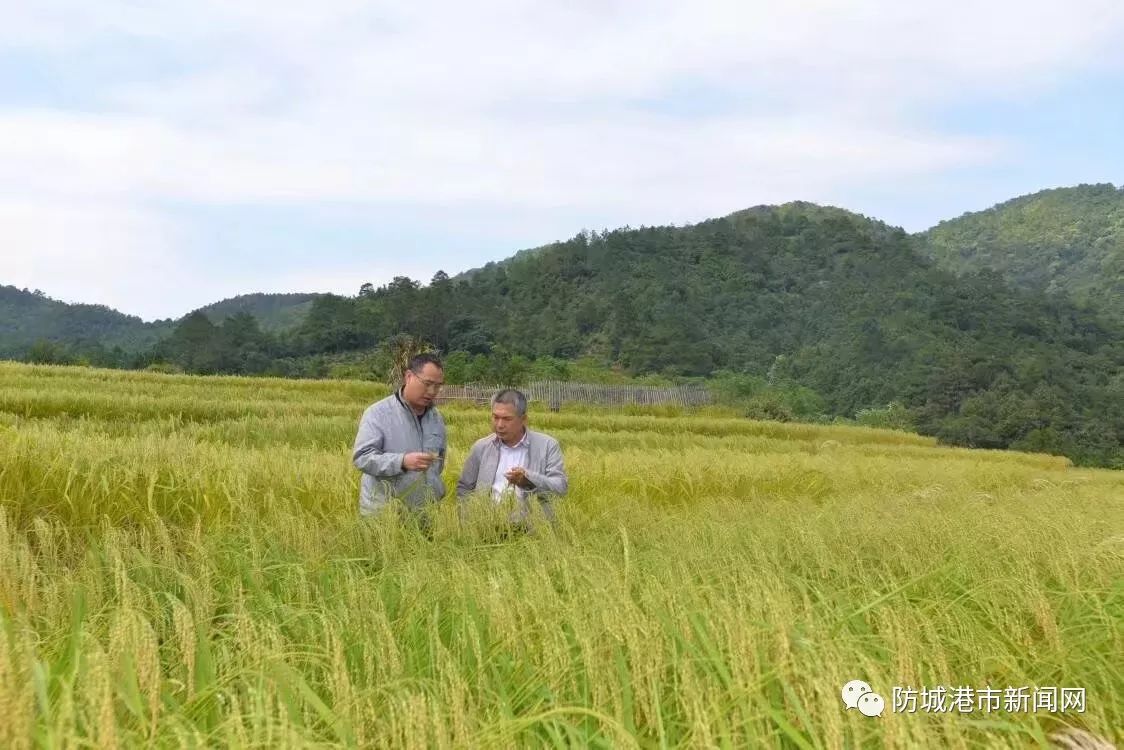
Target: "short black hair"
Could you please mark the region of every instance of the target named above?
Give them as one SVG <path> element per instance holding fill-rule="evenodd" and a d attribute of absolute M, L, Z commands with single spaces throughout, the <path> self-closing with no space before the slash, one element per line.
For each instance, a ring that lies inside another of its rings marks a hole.
<path fill-rule="evenodd" d="M 420 372 L 426 364 L 431 364 L 442 370 L 444 369 L 442 362 L 435 353 L 428 352 L 415 355 L 409 360 L 408 369 L 416 373 Z"/>

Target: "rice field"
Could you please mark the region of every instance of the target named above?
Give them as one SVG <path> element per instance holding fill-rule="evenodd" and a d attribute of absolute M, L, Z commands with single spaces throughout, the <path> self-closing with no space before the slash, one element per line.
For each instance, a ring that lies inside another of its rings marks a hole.
<path fill-rule="evenodd" d="M 351 445 L 362 408 L 383 394 L 370 383 L 191 377 L 0 363 L 0 748 L 224 747 L 981 748 L 1049 747 L 1051 733 L 1072 726 L 1118 743 L 1124 740 L 1124 476 L 1048 456 L 938 447 L 927 437 L 869 429 L 754 422 L 719 413 L 532 412 L 532 424 L 561 440 L 572 485 L 556 531 L 503 540 L 458 524 L 452 499 L 439 505 L 431 540 L 397 517 L 357 518 L 358 474 L 350 464 Z M 994 710 L 892 711 L 892 687 L 1084 688 L 1085 710 Z M 450 488 L 470 444 L 490 429 L 485 409 L 447 406 Z M 886 699 L 880 718 L 844 709 L 840 688 L 858 678 Z"/>

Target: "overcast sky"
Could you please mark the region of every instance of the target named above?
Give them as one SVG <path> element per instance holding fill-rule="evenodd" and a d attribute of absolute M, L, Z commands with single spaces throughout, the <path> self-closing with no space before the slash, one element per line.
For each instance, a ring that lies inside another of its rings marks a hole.
<path fill-rule="evenodd" d="M 834 204 L 914 230 L 1042 188 L 1090 182 L 1124 183 L 1124 4 L 1118 0 L 976 0 L 596 1 L 534 2 L 207 0 L 173 3 L 126 0 L 0 0 L 0 283 L 39 289 L 60 300 L 103 303 L 147 319 L 178 316 L 217 299 L 254 291 L 331 291 L 353 295 L 364 281 L 380 284 L 399 274 L 427 281 L 438 268 L 453 273 L 588 229 L 693 222 L 758 204 L 805 200 Z"/>

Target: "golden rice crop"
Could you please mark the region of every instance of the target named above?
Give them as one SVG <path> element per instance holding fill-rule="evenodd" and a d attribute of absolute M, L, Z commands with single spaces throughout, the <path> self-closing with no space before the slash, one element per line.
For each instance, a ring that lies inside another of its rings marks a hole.
<path fill-rule="evenodd" d="M 536 426 L 560 438 L 572 482 L 556 532 L 505 540 L 459 525 L 450 499 L 438 509 L 432 541 L 398 518 L 357 519 L 358 478 L 348 458 L 359 414 L 381 391 L 371 384 L 196 377 L 0 364 L 0 739 L 2 747 L 130 746 L 340 747 L 1007 747 L 1048 746 L 1051 731 L 1076 728 L 1119 742 L 1124 736 L 1124 477 L 1048 456 L 938 447 L 926 437 L 862 428 L 752 422 L 721 413 L 653 415 L 582 410 L 531 414 Z M 856 677 L 889 695 L 891 685 L 1073 686 L 1086 688 L 1085 712 L 891 713 L 873 719 L 843 709 L 839 688 Z M 450 438 L 449 486 L 470 443 L 489 429 L 485 410 L 445 406 Z"/>

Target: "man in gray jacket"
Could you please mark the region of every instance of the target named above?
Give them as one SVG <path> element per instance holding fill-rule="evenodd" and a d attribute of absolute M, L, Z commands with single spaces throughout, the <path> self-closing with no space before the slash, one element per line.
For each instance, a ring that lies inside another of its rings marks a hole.
<path fill-rule="evenodd" d="M 420 511 L 428 501 L 443 498 L 445 489 L 441 476 L 446 456 L 446 430 L 444 422 L 435 405 L 437 396 L 444 382 L 443 367 L 439 359 L 432 354 L 420 354 L 410 360 L 403 385 L 397 392 L 369 406 L 362 416 L 354 445 L 353 464 L 362 472 L 359 503 L 360 515 L 373 515 L 384 509 L 393 497 L 401 498 L 411 511 Z"/>
<path fill-rule="evenodd" d="M 486 494 L 498 505 L 512 499 L 517 508 L 510 520 L 519 524 L 528 524 L 532 511 L 532 500 L 537 500 L 544 515 L 551 521 L 555 520 L 551 500 L 567 493 L 568 483 L 559 442 L 551 436 L 527 429 L 527 400 L 524 394 L 515 389 L 504 389 L 495 394 L 491 400 L 493 434 L 478 440 L 471 449 L 457 483 L 457 496 L 462 503 L 475 493 Z"/>

